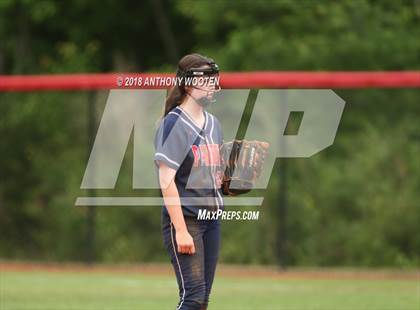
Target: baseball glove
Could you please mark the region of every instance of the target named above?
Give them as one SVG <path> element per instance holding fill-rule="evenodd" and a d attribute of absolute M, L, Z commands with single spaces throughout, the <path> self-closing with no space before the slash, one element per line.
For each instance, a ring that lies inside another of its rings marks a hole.
<path fill-rule="evenodd" d="M 224 170 L 224 174 L 222 182 L 222 188 L 223 194 L 233 196 L 249 192 L 254 186 L 256 180 L 261 174 L 263 164 L 267 154 L 269 145 L 267 142 L 257 141 L 236 140 L 225 143 L 221 146 L 221 154 L 222 166 Z"/>

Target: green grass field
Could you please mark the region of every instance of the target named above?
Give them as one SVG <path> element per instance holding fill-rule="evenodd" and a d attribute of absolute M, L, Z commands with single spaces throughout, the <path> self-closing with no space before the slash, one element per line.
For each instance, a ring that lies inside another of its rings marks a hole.
<path fill-rule="evenodd" d="M 174 309 L 177 301 L 177 288 L 175 280 L 172 276 L 144 274 L 137 272 L 84 272 L 36 271 L 2 270 L 0 284 L 0 310 L 32 309 L 53 310 L 67 309 L 96 310 Z M 215 282 L 210 309 L 348 309 L 393 309 L 420 309 L 419 298 L 419 279 L 314 279 L 272 278 L 218 275 Z"/>

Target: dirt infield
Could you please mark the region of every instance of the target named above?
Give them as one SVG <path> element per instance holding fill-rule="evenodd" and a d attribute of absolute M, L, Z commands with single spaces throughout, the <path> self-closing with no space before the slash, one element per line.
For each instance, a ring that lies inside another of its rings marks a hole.
<path fill-rule="evenodd" d="M 372 280 L 377 280 L 396 279 L 420 281 L 420 270 L 376 269 L 350 269 L 328 268 L 317 269 L 311 268 L 292 268 L 285 270 L 270 266 L 249 266 L 227 265 L 222 264 L 218 266 L 217 272 L 219 276 L 236 277 L 272 278 L 276 279 L 339 280 L 361 279 Z M 91 265 L 79 263 L 58 263 L 16 262 L 0 261 L 0 271 L 31 272 L 43 271 L 52 272 L 68 272 L 75 273 L 79 272 L 114 273 L 135 273 L 151 275 L 165 275 L 172 274 L 172 266 L 168 264 L 120 264 L 116 265 L 104 264 L 95 264 Z"/>

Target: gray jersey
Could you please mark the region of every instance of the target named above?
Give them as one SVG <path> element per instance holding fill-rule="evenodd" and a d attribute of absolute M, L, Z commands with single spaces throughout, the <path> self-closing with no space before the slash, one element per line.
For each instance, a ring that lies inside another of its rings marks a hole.
<path fill-rule="evenodd" d="M 221 189 L 220 190 L 223 173 L 221 168 L 220 155 L 220 147 L 223 141 L 223 136 L 220 123 L 215 116 L 205 111 L 205 122 L 203 128 L 199 128 L 193 120 L 182 108 L 178 106 L 171 111 L 161 122 L 155 136 L 155 162 L 161 161 L 170 167 L 176 170 L 175 181 L 179 194 L 184 215 L 189 216 L 197 216 L 199 208 L 203 208 L 209 210 L 214 210 L 223 209 L 223 201 Z M 167 212 L 165 207 L 163 212 Z"/>

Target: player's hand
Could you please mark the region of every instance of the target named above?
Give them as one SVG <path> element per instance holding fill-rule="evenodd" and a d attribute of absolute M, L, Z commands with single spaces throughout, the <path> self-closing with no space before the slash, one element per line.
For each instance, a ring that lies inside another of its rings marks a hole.
<path fill-rule="evenodd" d="M 195 254 L 195 248 L 192 236 L 191 236 L 187 230 L 183 230 L 185 231 L 177 231 L 176 233 L 176 237 L 177 249 L 180 254 L 188 254 L 190 255 Z"/>

